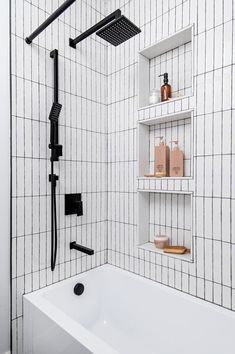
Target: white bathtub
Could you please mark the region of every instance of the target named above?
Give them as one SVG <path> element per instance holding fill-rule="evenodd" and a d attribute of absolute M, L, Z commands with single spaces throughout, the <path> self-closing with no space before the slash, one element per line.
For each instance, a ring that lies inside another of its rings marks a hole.
<path fill-rule="evenodd" d="M 235 326 L 235 313 L 217 307 L 135 275 L 108 265 L 105 265 L 28 295 L 24 296 L 24 354 L 86 354 L 90 353 L 101 354 L 225 354 L 235 354 L 234 332 Z M 73 294 L 74 285 L 81 281 L 85 287 L 84 293 L 80 297 Z"/>

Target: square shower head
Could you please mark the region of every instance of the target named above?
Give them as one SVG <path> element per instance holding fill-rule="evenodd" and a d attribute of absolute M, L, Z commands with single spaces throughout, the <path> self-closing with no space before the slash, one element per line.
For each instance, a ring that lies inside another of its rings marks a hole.
<path fill-rule="evenodd" d="M 112 44 L 112 45 L 117 46 L 141 32 L 139 28 L 123 15 L 122 15 L 101 29 L 97 32 L 96 33 L 98 36 Z"/>

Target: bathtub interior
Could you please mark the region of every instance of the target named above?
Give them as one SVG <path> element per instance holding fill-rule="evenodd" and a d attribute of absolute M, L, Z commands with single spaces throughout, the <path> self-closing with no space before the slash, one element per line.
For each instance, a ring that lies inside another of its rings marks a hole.
<path fill-rule="evenodd" d="M 176 291 L 111 266 L 106 265 L 72 278 L 43 291 L 42 295 L 53 308 L 61 311 L 72 320 L 82 325 L 93 337 L 97 337 L 109 345 L 119 353 L 156 354 L 188 353 L 193 354 L 219 354 L 223 353 L 232 354 L 231 347 L 232 329 L 235 323 L 235 316 L 229 312 L 218 309 L 214 306 Z M 81 296 L 74 295 L 73 289 L 77 282 L 82 282 L 86 288 Z"/>

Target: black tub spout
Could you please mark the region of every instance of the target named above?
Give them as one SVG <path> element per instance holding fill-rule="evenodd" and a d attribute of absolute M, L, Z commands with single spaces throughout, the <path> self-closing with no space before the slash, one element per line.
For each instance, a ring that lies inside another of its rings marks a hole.
<path fill-rule="evenodd" d="M 81 252 L 86 254 L 89 255 L 94 255 L 94 250 L 81 245 L 79 245 L 74 241 L 75 242 L 71 242 L 70 245 L 70 250 L 73 249 L 74 249 Z"/>

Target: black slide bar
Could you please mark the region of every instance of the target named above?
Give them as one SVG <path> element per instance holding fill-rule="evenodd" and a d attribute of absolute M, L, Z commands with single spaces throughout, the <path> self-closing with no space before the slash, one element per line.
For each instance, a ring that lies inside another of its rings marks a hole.
<path fill-rule="evenodd" d="M 121 10 L 118 9 L 103 19 L 99 22 L 83 33 L 76 38 L 74 39 L 70 38 L 69 43 L 69 44 L 72 48 L 76 48 L 76 45 L 83 40 L 88 37 L 92 34 L 97 31 L 101 28 L 105 26 L 105 25 L 118 18 L 121 16 Z"/>
<path fill-rule="evenodd" d="M 58 103 L 58 89 L 59 91 L 58 82 L 58 75 L 59 77 L 58 68 L 58 51 L 59 50 L 55 49 L 54 50 L 50 52 L 50 56 L 53 60 L 54 58 L 54 102 L 57 103 Z"/>
<path fill-rule="evenodd" d="M 50 140 L 49 149 L 51 149 L 51 159 L 50 157 L 51 165 L 51 172 L 49 176 L 49 182 L 51 182 L 51 270 L 54 271 L 56 263 L 57 253 L 58 236 L 57 227 L 57 218 L 56 195 L 56 184 L 59 178 L 54 172 L 54 162 L 59 161 L 59 157 L 62 156 L 62 145 L 58 145 L 58 121 L 62 106 L 58 101 L 58 92 L 59 88 L 58 83 L 58 51 L 59 50 L 55 49 L 50 53 L 50 57 L 54 60 L 54 100 L 50 114 L 49 118 L 50 122 Z"/>
<path fill-rule="evenodd" d="M 69 7 L 77 0 L 66 0 L 62 5 L 39 26 L 30 36 L 25 38 L 25 40 L 27 44 L 31 44 L 33 40 L 34 39 L 45 29 L 58 17 Z"/>

